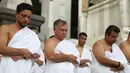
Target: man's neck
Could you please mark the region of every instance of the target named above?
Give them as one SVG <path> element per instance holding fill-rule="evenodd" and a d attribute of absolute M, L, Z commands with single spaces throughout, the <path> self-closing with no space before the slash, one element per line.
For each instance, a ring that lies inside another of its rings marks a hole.
<path fill-rule="evenodd" d="M 112 44 L 107 41 L 108 40 L 104 38 L 105 43 L 109 45 L 110 46 L 112 46 Z"/>
<path fill-rule="evenodd" d="M 55 35 L 54 38 L 55 38 L 61 41 L 65 39 L 59 39 L 61 38 Z"/>
<path fill-rule="evenodd" d="M 22 28 L 17 21 L 16 26 L 19 30 L 22 29 Z"/>
<path fill-rule="evenodd" d="M 77 47 L 83 48 L 84 46 L 80 44 L 78 44 Z"/>
<path fill-rule="evenodd" d="M 60 39 L 56 36 L 54 36 L 54 38 L 60 41 L 63 41 Z"/>

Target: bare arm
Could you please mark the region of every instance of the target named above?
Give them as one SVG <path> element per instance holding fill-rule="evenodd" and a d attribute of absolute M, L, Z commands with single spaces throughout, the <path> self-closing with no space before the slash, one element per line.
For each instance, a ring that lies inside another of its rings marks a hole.
<path fill-rule="evenodd" d="M 101 63 L 103 65 L 110 67 L 114 67 L 118 66 L 118 62 L 115 61 L 105 57 L 105 52 L 103 46 L 101 45 L 104 45 L 99 42 L 96 42 L 93 46 L 93 47 L 92 51 L 94 55 L 100 64 Z"/>
<path fill-rule="evenodd" d="M 24 49 L 18 49 L 6 46 L 8 45 L 9 31 L 8 33 L 9 29 L 8 31 L 9 27 L 8 29 L 7 25 L 3 25 L 1 26 L 0 27 L 0 55 L 1 53 L 4 57 L 4 55 L 7 56 L 20 55 L 22 55 L 26 53 L 26 54 L 30 52 L 29 51 Z"/>
<path fill-rule="evenodd" d="M 45 57 L 49 60 L 56 62 L 62 62 L 67 61 L 71 61 L 70 58 L 71 57 L 76 58 L 74 56 L 70 55 L 71 56 L 68 55 L 55 53 L 55 49 L 56 45 L 60 42 L 55 43 L 57 42 L 53 42 L 49 40 L 47 40 L 44 46 L 45 46 L 44 49 Z"/>
<path fill-rule="evenodd" d="M 130 52 L 129 48 L 130 50 L 129 46 L 124 43 L 121 43 L 119 46 L 121 50 L 124 54 L 128 61 L 130 62 Z"/>

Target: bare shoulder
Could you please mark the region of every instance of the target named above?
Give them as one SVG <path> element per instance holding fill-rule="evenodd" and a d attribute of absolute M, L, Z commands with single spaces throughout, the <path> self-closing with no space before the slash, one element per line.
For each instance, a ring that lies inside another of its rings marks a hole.
<path fill-rule="evenodd" d="M 51 45 L 56 43 L 57 41 L 57 40 L 53 38 L 50 38 L 46 40 L 45 44 L 50 44 Z"/>
<path fill-rule="evenodd" d="M 1 25 L 0 28 L 0 38 L 1 42 L 0 40 L 0 46 L 4 46 L 7 45 L 8 41 L 9 28 L 9 25 Z"/>
<path fill-rule="evenodd" d="M 54 38 L 50 38 L 46 40 L 44 47 L 44 53 L 47 58 L 51 58 L 49 57 L 53 56 L 55 49 L 58 43 L 58 41 Z"/>
<path fill-rule="evenodd" d="M 2 24 L 4 25 L 0 25 L 0 30 L 8 30 L 13 27 L 13 29 L 15 24 Z"/>
<path fill-rule="evenodd" d="M 8 32 L 9 30 L 9 25 L 0 25 L 0 33 L 4 32 Z"/>
<path fill-rule="evenodd" d="M 105 57 L 104 52 L 104 45 L 105 45 L 103 41 L 104 40 L 99 40 L 95 42 L 93 46 L 92 51 L 94 55 L 98 60 L 103 60 L 101 59 Z"/>
<path fill-rule="evenodd" d="M 54 49 L 57 45 L 59 42 L 59 41 L 54 38 L 50 38 L 46 40 L 45 45 L 45 49 Z"/>
<path fill-rule="evenodd" d="M 123 46 L 126 45 L 126 42 L 121 42 L 119 46 Z"/>
<path fill-rule="evenodd" d="M 0 29 L 4 29 L 9 27 L 9 25 L 0 25 Z"/>
<path fill-rule="evenodd" d="M 95 42 L 93 46 L 94 47 L 102 46 L 100 45 L 103 44 L 102 40 L 99 40 Z"/>
<path fill-rule="evenodd" d="M 119 46 L 121 50 L 122 49 L 125 49 L 127 47 L 127 43 L 125 42 L 121 42 Z"/>
<path fill-rule="evenodd" d="M 43 46 L 46 46 L 50 44 L 50 46 L 52 42 L 51 42 L 50 38 L 48 39 L 44 42 L 45 45 Z"/>
<path fill-rule="evenodd" d="M 103 40 L 99 40 L 95 42 L 92 49 L 93 53 L 103 53 L 104 51 L 104 44 Z"/>

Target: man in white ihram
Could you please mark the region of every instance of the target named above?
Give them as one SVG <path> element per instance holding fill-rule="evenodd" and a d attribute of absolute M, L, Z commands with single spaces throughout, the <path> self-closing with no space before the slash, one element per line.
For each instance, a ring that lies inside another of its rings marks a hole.
<path fill-rule="evenodd" d="M 40 46 L 41 46 L 40 41 L 38 37 L 35 32 L 34 32 L 27 27 L 26 26 L 29 22 L 31 18 L 33 12 L 33 8 L 30 4 L 24 3 L 22 3 L 17 6 L 16 15 L 16 23 L 12 24 L 2 25 L 0 27 L 0 54 L 2 54 L 2 56 L 0 66 L 0 73 L 30 73 L 30 72 L 32 68 L 32 60 L 38 58 L 39 56 L 37 52 L 39 52 Z"/>
<path fill-rule="evenodd" d="M 116 41 L 119 33 L 120 31 L 120 30 L 117 26 L 113 25 L 111 25 L 106 29 L 105 34 L 105 38 L 97 41 L 95 43 L 93 46 L 92 53 L 93 51 L 92 58 L 92 73 L 130 73 L 130 65 L 129 67 L 128 62 L 126 58 L 120 49 L 118 45 L 115 44 Z"/>
<path fill-rule="evenodd" d="M 66 37 L 67 31 L 68 27 L 67 29 L 67 25 L 66 21 L 59 19 L 55 21 L 54 24 L 54 30 L 55 34 L 54 37 L 50 38 L 47 41 L 46 39 L 44 50 L 45 56 L 47 59 L 47 61 L 45 69 L 45 73 L 74 73 L 74 69 L 77 63 L 78 65 L 79 61 L 79 53 L 75 46 L 75 45 L 70 42 L 66 40 L 63 39 Z"/>
<path fill-rule="evenodd" d="M 78 38 L 78 45 L 76 45 L 76 47 L 78 50 L 80 54 L 80 62 L 79 66 L 75 69 L 75 73 L 91 73 L 91 64 L 92 58 L 90 48 L 86 47 L 88 48 L 85 48 L 85 44 L 87 39 L 87 34 L 83 32 L 80 32 Z"/>

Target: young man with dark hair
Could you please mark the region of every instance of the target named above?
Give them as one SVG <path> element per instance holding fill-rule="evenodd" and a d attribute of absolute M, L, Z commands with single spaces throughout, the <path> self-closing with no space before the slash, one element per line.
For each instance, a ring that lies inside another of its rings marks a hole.
<path fill-rule="evenodd" d="M 80 54 L 80 62 L 79 66 L 75 69 L 75 73 L 91 73 L 91 64 L 92 58 L 90 49 L 92 49 L 87 47 L 86 49 L 85 46 L 87 38 L 87 34 L 83 32 L 81 32 L 80 34 L 79 32 L 78 41 L 78 45 L 76 47 L 78 50 Z"/>
<path fill-rule="evenodd" d="M 29 4 L 25 3 L 21 3 L 17 6 L 16 15 L 15 13 L 16 17 L 16 23 L 13 24 L 3 25 L 0 26 L 0 54 L 2 54 L 2 57 L 0 67 L 0 73 L 29 73 L 31 69 L 32 65 L 32 59 L 38 58 L 40 56 L 37 53 L 37 52 L 40 48 L 40 40 L 39 40 L 37 35 L 31 30 L 27 27 L 26 27 L 30 21 L 31 17 L 33 13 L 33 7 Z"/>

